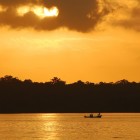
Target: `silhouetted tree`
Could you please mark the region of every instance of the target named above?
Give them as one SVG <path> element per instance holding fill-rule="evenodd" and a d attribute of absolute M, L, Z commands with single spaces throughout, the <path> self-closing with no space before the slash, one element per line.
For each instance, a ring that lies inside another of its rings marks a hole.
<path fill-rule="evenodd" d="M 76 82 L 69 84 L 59 78 L 55 77 L 48 82 L 42 83 L 37 82 L 33 82 L 29 79 L 22 81 L 15 77 L 8 75 L 0 78 L 0 113 L 4 113 L 35 112 L 99 112 L 97 111 L 104 112 L 140 112 L 140 107 L 139 109 L 140 103 L 139 101 L 140 97 L 140 83 L 130 82 L 124 79 L 114 83 L 112 82 L 108 83 L 102 82 L 96 84 L 89 82 L 84 82 L 80 80 Z"/>
<path fill-rule="evenodd" d="M 61 80 L 60 78 L 54 77 L 55 78 L 51 79 L 51 83 L 55 85 L 65 85 L 66 82 Z"/>

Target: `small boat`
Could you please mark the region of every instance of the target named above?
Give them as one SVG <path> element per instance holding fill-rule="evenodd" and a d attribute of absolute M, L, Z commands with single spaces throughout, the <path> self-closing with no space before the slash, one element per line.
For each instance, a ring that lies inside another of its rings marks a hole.
<path fill-rule="evenodd" d="M 99 114 L 95 116 L 92 114 L 91 114 L 88 116 L 84 116 L 84 118 L 101 118 L 102 116 L 100 113 Z"/>

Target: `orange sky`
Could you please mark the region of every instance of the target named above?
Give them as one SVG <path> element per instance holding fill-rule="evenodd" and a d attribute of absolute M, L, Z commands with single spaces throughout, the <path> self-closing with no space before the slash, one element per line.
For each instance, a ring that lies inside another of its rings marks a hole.
<path fill-rule="evenodd" d="M 68 83 L 74 82 L 78 80 L 96 82 L 104 81 L 109 82 L 124 79 L 131 81 L 140 81 L 139 77 L 140 65 L 140 19 L 139 15 L 140 11 L 140 4 L 138 0 L 130 1 L 125 1 L 121 2 L 118 0 L 114 1 L 117 3 L 109 3 L 112 7 L 112 9 L 107 11 L 103 4 L 100 5 L 96 3 L 92 3 L 96 6 L 91 7 L 100 10 L 95 14 L 90 11 L 90 20 L 86 18 L 84 23 L 82 23 L 84 16 L 76 20 L 72 21 L 73 18 L 78 18 L 78 14 L 82 14 L 84 10 L 87 11 L 89 2 L 96 0 L 88 0 L 87 9 L 82 6 L 83 11 L 79 9 L 79 13 L 73 17 L 68 18 L 65 14 L 60 13 L 64 11 L 63 7 L 67 4 L 59 3 L 57 2 L 54 6 L 58 7 L 60 16 L 52 18 L 46 16 L 44 19 L 40 19 L 34 14 L 35 18 L 32 20 L 36 23 L 27 22 L 28 16 L 27 18 L 19 17 L 15 14 L 10 15 L 7 11 L 12 9 L 14 4 L 16 8 L 20 6 L 15 4 L 17 0 L 14 0 L 12 7 L 10 2 L 1 1 L 0 4 L 2 8 L 0 8 L 0 17 L 2 17 L 0 21 L 0 76 L 11 75 L 20 79 L 31 79 L 34 81 L 48 81 L 55 76 L 60 78 Z M 68 16 L 73 16 L 72 15 L 69 10 Z M 49 26 L 46 26 L 47 22 Z M 29 5 L 25 3 L 24 5 Z M 106 14 L 104 14 L 106 10 Z"/>

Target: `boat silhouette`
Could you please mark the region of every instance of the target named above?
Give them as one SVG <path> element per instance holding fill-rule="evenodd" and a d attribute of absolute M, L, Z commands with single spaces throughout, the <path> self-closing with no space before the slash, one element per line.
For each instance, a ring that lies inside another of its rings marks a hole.
<path fill-rule="evenodd" d="M 84 118 L 101 118 L 102 116 L 99 112 L 98 115 L 94 116 L 93 114 L 87 115 L 89 116 L 84 116 Z"/>

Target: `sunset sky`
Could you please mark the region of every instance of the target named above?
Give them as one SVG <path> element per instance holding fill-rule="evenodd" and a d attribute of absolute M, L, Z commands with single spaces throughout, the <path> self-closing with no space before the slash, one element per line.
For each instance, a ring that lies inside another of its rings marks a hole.
<path fill-rule="evenodd" d="M 31 79 L 34 81 L 43 82 L 48 81 L 55 76 L 60 78 L 68 83 L 75 82 L 79 80 L 94 82 L 114 82 L 122 79 L 126 79 L 132 81 L 140 82 L 140 7 L 140 0 L 0 0 L 0 77 L 7 75 L 11 75 L 22 80 L 27 79 Z"/>

